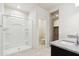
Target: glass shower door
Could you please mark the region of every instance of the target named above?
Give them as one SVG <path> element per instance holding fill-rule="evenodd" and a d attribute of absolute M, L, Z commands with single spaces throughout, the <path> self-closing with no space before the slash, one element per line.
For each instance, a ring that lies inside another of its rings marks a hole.
<path fill-rule="evenodd" d="M 30 38 L 29 33 L 29 20 L 17 17 L 11 16 L 3 16 L 3 50 L 4 48 L 3 53 L 5 55 L 7 55 L 18 52 L 20 50 L 30 48 L 29 45 L 29 36 Z"/>

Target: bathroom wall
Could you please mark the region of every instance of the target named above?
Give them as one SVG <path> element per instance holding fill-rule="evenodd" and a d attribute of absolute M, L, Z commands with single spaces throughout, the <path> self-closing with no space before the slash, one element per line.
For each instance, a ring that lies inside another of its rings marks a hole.
<path fill-rule="evenodd" d="M 3 53 L 3 45 L 2 34 L 2 15 L 4 12 L 4 4 L 2 3 L 0 3 L 0 57 Z"/>
<path fill-rule="evenodd" d="M 64 4 L 63 4 L 52 9 L 50 12 L 54 11 L 58 9 L 59 9 L 59 38 L 60 40 L 63 39 L 67 38 L 67 34 L 68 36 L 67 31 L 70 33 L 69 31 L 71 30 L 69 29 L 74 30 L 72 29 L 70 28 L 75 26 L 73 26 L 69 27 L 72 22 L 76 21 L 75 20 L 74 17 L 71 23 L 70 20 L 69 21 L 70 17 L 72 19 L 73 16 L 77 13 L 79 9 L 75 7 L 75 4 L 71 3 L 66 3 Z M 70 32 L 75 33 L 73 31 Z M 69 22 L 70 22 L 70 23 L 69 24 Z"/>
<path fill-rule="evenodd" d="M 5 6 L 5 15 L 9 15 L 19 17 L 23 18 L 28 19 L 28 13 L 23 12 L 19 10 L 13 9 Z"/>
<path fill-rule="evenodd" d="M 68 38 L 67 35 L 77 35 L 75 34 L 79 33 L 79 11 L 75 11 L 76 12 L 67 19 L 62 21 L 64 22 L 62 23 L 63 27 L 62 26 L 64 33 L 63 31 L 64 37 L 66 40 L 75 41 L 73 42 L 77 41 L 73 38 Z M 79 10 L 79 8 L 77 8 L 78 10 Z"/>
<path fill-rule="evenodd" d="M 63 5 L 59 8 L 59 37 L 60 39 L 64 39 L 67 35 L 65 33 L 65 29 L 66 31 L 65 26 L 66 24 L 65 23 L 67 19 L 72 18 L 70 17 L 76 13 L 75 4 L 65 4 Z M 68 23 L 67 22 L 67 24 L 68 24 Z"/>
<path fill-rule="evenodd" d="M 57 20 L 54 20 L 54 26 L 59 26 L 59 19 L 55 19 Z"/>
<path fill-rule="evenodd" d="M 29 20 L 32 20 L 32 48 L 38 47 L 38 43 L 37 36 L 37 20 L 36 22 L 37 18 L 36 14 L 37 15 L 36 13 L 36 9 L 32 9 L 32 11 L 30 11 L 29 16 Z"/>

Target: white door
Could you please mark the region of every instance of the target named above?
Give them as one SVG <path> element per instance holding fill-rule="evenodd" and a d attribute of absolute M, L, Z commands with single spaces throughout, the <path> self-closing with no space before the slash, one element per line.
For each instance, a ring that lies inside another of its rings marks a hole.
<path fill-rule="evenodd" d="M 13 49 L 20 46 L 25 45 L 29 45 L 29 36 L 30 38 L 29 33 L 29 21 L 26 19 L 20 18 L 9 16 L 3 16 L 3 41 L 4 49 L 4 53 L 8 53 L 6 51 L 10 52 L 8 51 L 11 49 Z"/>

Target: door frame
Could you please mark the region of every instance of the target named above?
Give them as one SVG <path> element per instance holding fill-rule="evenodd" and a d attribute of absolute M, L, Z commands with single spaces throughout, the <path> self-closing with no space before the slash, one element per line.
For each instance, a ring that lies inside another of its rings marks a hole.
<path fill-rule="evenodd" d="M 48 28 L 49 30 L 48 23 L 48 18 L 47 20 L 43 19 L 41 20 L 45 20 L 45 27 L 46 25 L 45 30 L 46 28 L 45 33 L 46 33 L 45 36 L 45 47 L 49 47 L 49 41 L 48 36 L 49 38 L 49 33 Z M 40 41 L 39 35 L 40 37 L 39 32 L 39 22 L 40 18 L 38 18 L 37 23 L 37 28 L 38 34 L 37 32 L 38 40 L 38 46 L 39 44 L 38 48 L 40 45 L 39 39 Z"/>

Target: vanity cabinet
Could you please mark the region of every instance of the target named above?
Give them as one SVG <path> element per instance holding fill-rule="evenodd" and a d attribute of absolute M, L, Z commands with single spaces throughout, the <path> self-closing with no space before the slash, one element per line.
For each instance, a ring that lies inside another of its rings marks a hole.
<path fill-rule="evenodd" d="M 53 45 L 51 45 L 51 56 L 79 56 L 79 54 L 74 53 L 70 51 L 64 49 Z"/>

